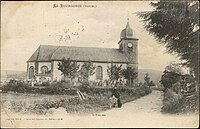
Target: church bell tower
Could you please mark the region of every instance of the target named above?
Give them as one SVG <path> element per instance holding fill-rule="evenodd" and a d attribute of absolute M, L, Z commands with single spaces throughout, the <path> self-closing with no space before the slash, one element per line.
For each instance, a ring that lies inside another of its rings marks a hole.
<path fill-rule="evenodd" d="M 137 51 L 138 40 L 139 39 L 135 38 L 135 35 L 132 28 L 130 27 L 129 22 L 129 18 L 127 18 L 127 24 L 125 29 L 123 29 L 120 35 L 120 41 L 118 42 L 119 46 L 119 49 L 123 52 L 125 53 L 130 52 L 136 53 Z"/>
<path fill-rule="evenodd" d="M 129 18 L 127 18 L 127 23 L 126 28 L 124 28 L 121 32 L 120 37 L 120 41 L 118 42 L 119 46 L 119 50 L 124 54 L 125 54 L 127 58 L 129 60 L 129 64 L 128 62 L 127 67 L 131 67 L 135 69 L 138 74 L 138 40 L 135 36 L 135 34 L 132 28 L 130 27 L 129 22 Z M 135 82 L 136 85 L 137 83 L 137 79 L 138 81 L 137 77 L 134 82 Z"/>

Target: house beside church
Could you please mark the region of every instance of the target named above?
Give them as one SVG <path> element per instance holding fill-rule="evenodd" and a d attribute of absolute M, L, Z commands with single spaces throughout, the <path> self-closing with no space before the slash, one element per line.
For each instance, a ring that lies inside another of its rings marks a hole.
<path fill-rule="evenodd" d="M 40 45 L 39 47 L 28 60 L 27 63 L 27 78 L 30 80 L 35 79 L 39 82 L 60 80 L 64 77 L 61 75 L 61 71 L 58 70 L 58 62 L 62 60 L 64 58 L 69 58 L 74 61 L 81 65 L 85 62 L 91 61 L 96 66 L 95 73 L 95 74 L 90 77 L 89 80 L 94 81 L 104 81 L 109 79 L 107 72 L 107 70 L 108 66 L 112 64 L 110 63 L 117 64 L 122 64 L 122 68 L 133 67 L 138 73 L 138 40 L 129 24 L 128 20 L 127 23 L 126 28 L 121 31 L 120 38 L 119 43 L 118 41 L 119 48 L 106 48 L 84 47 L 78 47 L 64 46 L 60 46 Z M 137 77 L 134 82 L 137 84 Z"/>

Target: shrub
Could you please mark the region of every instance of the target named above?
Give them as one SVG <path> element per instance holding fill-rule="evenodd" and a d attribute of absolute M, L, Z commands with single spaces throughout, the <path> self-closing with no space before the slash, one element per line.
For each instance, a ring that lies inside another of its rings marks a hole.
<path fill-rule="evenodd" d="M 85 93 L 91 96 L 97 96 L 109 98 L 111 96 L 112 92 L 112 88 L 105 87 L 105 88 L 102 87 L 100 88 L 89 86 L 88 83 L 85 83 L 80 86 L 75 86 L 77 87 L 72 86 L 65 82 L 54 82 L 49 85 L 50 86 L 42 87 L 32 87 L 27 83 L 22 82 L 18 81 L 10 81 L 8 84 L 3 87 L 3 91 L 12 91 L 22 93 L 37 93 L 41 94 L 60 95 L 77 95 L 77 89 L 81 90 L 80 91 Z M 136 98 L 142 96 L 146 95 L 151 92 L 149 88 L 144 86 L 140 87 L 138 87 L 130 89 L 131 88 L 122 87 L 118 88 L 120 95 L 121 93 L 122 98 L 126 98 L 130 96 L 135 96 Z"/>
<path fill-rule="evenodd" d="M 11 80 L 8 84 L 3 86 L 2 91 L 5 92 L 11 91 L 15 92 L 24 93 L 34 93 L 47 94 L 51 94 L 51 95 L 55 94 L 62 95 L 66 94 L 70 95 L 74 95 L 76 94 L 76 90 L 72 88 L 73 87 L 68 84 L 69 83 L 63 82 L 56 82 L 55 84 L 55 82 L 51 84 L 47 83 L 43 83 L 45 87 L 31 87 L 30 84 L 24 82 L 13 80 Z"/>
<path fill-rule="evenodd" d="M 168 85 L 172 85 L 170 86 L 165 86 L 164 95 L 162 111 L 168 113 L 178 113 L 193 112 L 198 110 L 197 101 L 198 95 L 195 93 L 197 93 L 195 89 L 195 84 L 193 76 L 189 75 L 181 75 L 182 80 L 180 81 L 176 80 L 176 82 L 169 84 L 168 82 Z M 165 84 L 167 85 L 167 83 Z"/>
<path fill-rule="evenodd" d="M 27 83 L 20 81 L 14 80 L 10 80 L 8 84 L 7 82 L 7 85 L 4 85 L 2 89 L 3 92 L 13 91 L 16 92 L 24 93 L 28 91 L 30 91 L 31 86 Z"/>
<path fill-rule="evenodd" d="M 42 82 L 41 86 L 50 86 L 50 82 L 48 81 L 44 82 Z"/>
<path fill-rule="evenodd" d="M 180 106 L 183 104 L 181 104 L 183 100 L 183 99 L 180 95 L 176 94 L 173 90 L 169 89 L 164 93 L 163 105 L 162 110 L 163 112 L 174 113 L 180 112 L 181 110 Z"/>
<path fill-rule="evenodd" d="M 184 97 L 177 94 L 173 91 L 174 90 L 169 89 L 164 93 L 163 105 L 162 110 L 162 112 L 167 113 L 180 113 L 193 112 L 198 111 L 198 105 L 197 101 L 198 95 L 194 95 L 190 97 Z"/>
<path fill-rule="evenodd" d="M 126 88 L 124 87 L 118 88 L 118 91 L 121 97 L 124 101 L 125 102 L 130 101 L 131 98 L 132 100 L 134 96 L 134 99 L 139 97 L 144 96 L 150 93 L 151 93 L 151 89 L 150 88 L 146 86 L 141 86 L 143 87 L 131 88 Z M 111 96 L 113 88 L 99 88 L 87 86 L 81 86 L 79 87 L 80 91 L 84 92 L 89 95 L 96 96 L 103 96 L 107 98 L 109 98 Z"/>

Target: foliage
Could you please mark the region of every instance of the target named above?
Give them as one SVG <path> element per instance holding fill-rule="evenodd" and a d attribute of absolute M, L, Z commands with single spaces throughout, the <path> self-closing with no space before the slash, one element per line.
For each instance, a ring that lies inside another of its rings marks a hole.
<path fill-rule="evenodd" d="M 163 88 L 171 88 L 172 86 L 172 84 L 174 84 L 180 80 L 180 75 L 175 73 L 171 72 L 164 71 L 163 73 L 164 73 L 161 77 L 160 83 L 165 87 Z"/>
<path fill-rule="evenodd" d="M 27 83 L 20 81 L 15 80 L 11 80 L 7 83 L 9 84 L 4 85 L 2 89 L 3 92 L 11 91 L 15 92 L 19 92 L 23 93 L 28 92 L 31 90 L 31 85 Z"/>
<path fill-rule="evenodd" d="M 149 86 L 150 80 L 149 74 L 147 73 L 146 73 L 144 78 L 145 82 L 147 85 L 148 86 Z"/>
<path fill-rule="evenodd" d="M 75 78 L 77 75 L 78 70 L 79 68 L 79 64 L 78 66 L 77 62 L 72 61 L 69 57 L 68 59 L 63 58 L 62 61 L 61 60 L 58 64 L 58 70 L 59 70 L 63 73 L 61 74 L 65 76 L 63 77 L 67 77 L 71 79 Z"/>
<path fill-rule="evenodd" d="M 120 88 L 118 87 L 117 91 L 118 90 L 120 95 L 123 99 L 127 99 L 131 96 L 140 97 L 148 94 L 151 93 L 151 89 L 150 88 L 145 86 L 140 86 L 142 87 L 133 88 L 135 89 L 129 88 L 131 89 L 122 87 Z M 112 93 L 113 88 L 102 88 L 92 87 L 86 86 L 88 87 L 82 87 L 78 88 L 81 89 L 79 90 L 89 95 L 94 95 L 103 96 L 110 97 Z"/>
<path fill-rule="evenodd" d="M 183 74 L 182 69 L 182 67 L 177 63 L 172 62 L 167 66 L 166 65 L 165 69 L 167 72 L 171 72 L 176 73 L 180 75 Z"/>
<path fill-rule="evenodd" d="M 74 95 L 76 94 L 76 90 L 70 87 L 72 86 L 65 82 L 55 82 L 51 84 L 46 87 L 31 87 L 31 85 L 27 83 L 19 81 L 13 80 L 11 80 L 8 84 L 3 86 L 2 91 L 5 92 L 11 91 L 21 93 L 32 93 L 36 94 L 34 93 L 45 94 L 55 95 L 57 94 L 62 95 L 60 94 Z"/>
<path fill-rule="evenodd" d="M 172 89 L 169 89 L 164 93 L 163 106 L 161 111 L 165 113 L 179 113 L 194 112 L 198 112 L 198 95 L 194 95 L 188 98 L 189 97 L 184 97 L 180 95 L 175 93 Z"/>
<path fill-rule="evenodd" d="M 192 111 L 193 112 L 198 110 L 197 100 L 198 96 L 196 95 L 195 88 L 195 80 L 192 75 L 183 75 L 180 67 L 176 64 L 171 64 L 166 67 L 163 75 L 162 76 L 160 81 L 163 85 L 165 89 L 164 90 L 164 95 L 162 111 L 168 113 L 176 113 Z"/>
<path fill-rule="evenodd" d="M 79 80 L 80 78 L 81 82 L 88 82 L 89 76 L 92 76 L 95 72 L 94 71 L 96 67 L 95 67 L 91 61 L 87 62 L 83 62 L 85 63 L 81 66 L 81 69 L 79 71 L 79 76 L 80 74 Z"/>
<path fill-rule="evenodd" d="M 114 82 L 114 81 L 118 82 L 120 78 L 122 78 L 121 72 L 122 70 L 122 65 L 119 65 L 119 66 L 115 64 L 111 64 L 111 66 L 108 66 L 107 72 L 110 80 L 112 81 L 110 82 Z"/>
<path fill-rule="evenodd" d="M 180 112 L 180 106 L 182 102 L 180 101 L 182 101 L 182 97 L 174 92 L 173 90 L 169 89 L 164 93 L 163 105 L 162 110 L 163 112 L 167 112 L 174 113 Z"/>
<path fill-rule="evenodd" d="M 172 62 L 170 65 L 166 66 L 166 67 L 164 71 L 162 76 L 161 77 L 160 83 L 163 85 L 165 89 L 167 88 L 171 88 L 173 84 L 174 84 L 181 80 L 181 71 L 180 67 L 176 64 L 172 64 Z"/>
<path fill-rule="evenodd" d="M 42 82 L 41 86 L 50 86 L 50 82 L 48 81 L 44 82 Z"/>
<path fill-rule="evenodd" d="M 132 85 L 133 84 L 133 80 L 137 78 L 137 73 L 134 68 L 130 67 L 127 67 L 127 69 L 122 69 L 121 73 L 125 79 L 127 79 L 129 81 L 129 85 Z"/>
<path fill-rule="evenodd" d="M 169 53 L 174 53 L 181 57 L 181 59 L 186 60 L 185 64 L 191 68 L 195 74 L 196 78 L 198 77 L 198 52 L 199 46 L 198 48 L 199 24 L 199 2 L 197 1 L 172 1 L 174 0 L 167 1 L 161 0 L 161 1 L 150 4 L 155 8 L 153 11 L 141 12 L 138 14 L 140 18 L 142 18 L 144 22 L 145 27 L 149 33 L 153 34 L 167 49 Z"/>
<path fill-rule="evenodd" d="M 144 81 L 144 84 L 141 83 L 138 85 L 142 86 L 140 85 L 151 87 L 151 86 L 155 86 L 154 82 L 150 79 L 150 77 L 148 73 L 146 73 L 144 79 L 145 83 Z"/>
<path fill-rule="evenodd" d="M 42 89 L 38 90 L 38 93 L 44 94 L 57 95 L 74 95 L 76 94 L 76 90 L 71 88 L 71 85 L 67 84 L 69 83 L 63 82 L 56 82 L 58 83 L 54 83 L 49 86 Z"/>

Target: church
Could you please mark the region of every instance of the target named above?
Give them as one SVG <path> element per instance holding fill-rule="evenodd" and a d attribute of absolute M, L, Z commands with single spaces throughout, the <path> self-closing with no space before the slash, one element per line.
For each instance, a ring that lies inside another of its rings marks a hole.
<path fill-rule="evenodd" d="M 61 71 L 58 70 L 58 62 L 62 60 L 64 58 L 69 58 L 74 61 L 81 65 L 85 62 L 91 61 L 96 67 L 95 69 L 95 73 L 88 79 L 91 81 L 104 81 L 109 79 L 109 77 L 107 71 L 108 66 L 112 64 L 117 64 L 122 65 L 123 68 L 131 67 L 135 69 L 137 73 L 138 71 L 138 40 L 135 36 L 132 29 L 129 24 L 129 20 L 128 19 L 126 27 L 121 31 L 119 42 L 118 41 L 119 48 L 106 48 L 84 47 L 78 47 L 64 46 L 60 46 L 40 45 L 38 48 L 28 60 L 27 63 L 27 79 L 30 80 L 36 79 L 38 82 L 51 81 L 58 81 L 62 80 L 63 76 L 62 74 L 61 76 Z M 136 85 L 137 83 L 137 77 L 134 81 Z"/>

